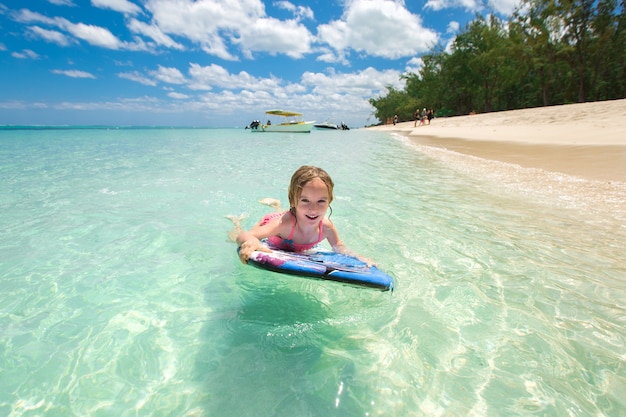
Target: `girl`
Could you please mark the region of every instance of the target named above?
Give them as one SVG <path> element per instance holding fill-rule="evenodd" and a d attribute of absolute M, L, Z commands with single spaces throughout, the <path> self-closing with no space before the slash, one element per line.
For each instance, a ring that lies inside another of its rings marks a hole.
<path fill-rule="evenodd" d="M 271 252 L 271 248 L 293 251 L 304 251 L 312 248 L 325 239 L 330 243 L 333 251 L 346 253 L 346 249 L 332 221 L 325 216 L 333 199 L 333 182 L 327 172 L 320 168 L 312 166 L 301 166 L 292 176 L 288 191 L 290 209 L 284 212 L 280 211 L 266 215 L 248 231 L 241 231 L 236 237 L 236 241 L 240 246 L 239 256 L 242 262 L 246 263 L 252 252 L 256 250 Z M 261 239 L 267 238 L 270 249 L 262 244 Z M 242 230 L 234 218 L 235 230 Z"/>

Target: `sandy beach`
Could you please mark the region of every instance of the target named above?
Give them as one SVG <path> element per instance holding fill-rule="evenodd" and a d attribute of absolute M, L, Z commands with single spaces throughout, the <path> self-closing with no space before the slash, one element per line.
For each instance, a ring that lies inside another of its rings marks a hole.
<path fill-rule="evenodd" d="M 438 147 L 483 158 L 516 164 L 521 166 L 562 173 L 592 180 L 626 182 L 626 99 L 609 101 L 575 104 L 434 119 L 430 124 L 414 127 L 414 121 L 375 127 L 370 129 L 393 132 L 407 136 L 417 144 Z"/>

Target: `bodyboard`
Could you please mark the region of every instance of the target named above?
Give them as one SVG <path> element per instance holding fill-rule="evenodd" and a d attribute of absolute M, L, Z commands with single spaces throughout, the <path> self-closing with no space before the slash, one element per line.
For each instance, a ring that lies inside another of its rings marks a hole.
<path fill-rule="evenodd" d="M 314 249 L 304 252 L 290 252 L 274 249 L 270 252 L 257 251 L 253 252 L 248 260 L 248 264 L 266 270 L 305 277 L 334 281 L 357 286 L 373 288 L 383 291 L 393 291 L 394 285 L 394 278 L 374 266 L 369 266 L 358 258 L 344 254 L 321 249 Z"/>

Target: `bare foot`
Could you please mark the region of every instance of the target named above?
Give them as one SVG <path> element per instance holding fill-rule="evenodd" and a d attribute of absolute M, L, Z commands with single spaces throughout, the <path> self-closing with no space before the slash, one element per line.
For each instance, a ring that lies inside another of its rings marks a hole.
<path fill-rule="evenodd" d="M 233 228 L 234 229 L 229 232 L 228 231 L 228 236 L 231 241 L 236 242 L 237 237 L 242 230 L 241 225 L 241 221 L 248 217 L 248 213 L 245 213 L 238 216 L 234 215 L 226 215 L 225 217 L 229 219 L 233 222 Z"/>
<path fill-rule="evenodd" d="M 270 206 L 271 207 L 276 211 L 282 211 L 281 204 L 280 200 L 272 198 L 263 198 L 258 201 L 259 203 Z"/>

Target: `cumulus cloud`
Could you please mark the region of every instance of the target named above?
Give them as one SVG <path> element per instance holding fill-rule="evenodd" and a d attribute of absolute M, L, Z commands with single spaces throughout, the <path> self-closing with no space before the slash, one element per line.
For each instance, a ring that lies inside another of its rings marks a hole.
<path fill-rule="evenodd" d="M 234 41 L 241 46 L 242 51 L 251 58 L 253 51 L 263 51 L 274 55 L 282 53 L 293 58 L 300 58 L 311 51 L 311 44 L 314 38 L 307 28 L 294 20 L 282 21 L 272 18 L 266 18 L 262 19 L 258 19 L 254 22 L 241 28 L 239 38 Z"/>
<path fill-rule="evenodd" d="M 38 23 L 54 27 L 67 33 L 75 38 L 86 42 L 92 45 L 108 49 L 119 50 L 123 49 L 128 50 L 146 50 L 147 46 L 139 38 L 134 42 L 125 42 L 120 40 L 110 31 L 106 28 L 100 26 L 81 23 L 74 23 L 64 18 L 57 17 L 53 18 L 25 9 L 23 9 L 13 14 L 15 20 L 22 23 Z M 43 32 L 39 29 L 40 36 Z"/>
<path fill-rule="evenodd" d="M 520 4 L 520 0 L 490 0 L 489 3 L 492 8 L 497 12 L 504 15 L 508 15 L 512 13 Z"/>
<path fill-rule="evenodd" d="M 183 50 L 185 49 L 183 45 L 175 41 L 170 37 L 162 32 L 160 28 L 153 24 L 148 24 L 139 21 L 135 19 L 129 19 L 128 27 L 132 32 L 137 33 L 150 38 L 159 45 L 165 46 L 165 47 L 179 50 Z"/>
<path fill-rule="evenodd" d="M 58 31 L 45 29 L 38 26 L 32 26 L 27 29 L 34 35 L 34 36 L 45 40 L 48 42 L 54 43 L 60 46 L 67 46 L 71 43 L 68 37 L 64 34 Z"/>
<path fill-rule="evenodd" d="M 73 44 L 90 45 L 116 51 L 145 51 L 161 53 L 166 49 L 186 52 L 162 55 L 161 65 L 152 64 L 155 57 L 142 54 L 113 53 L 109 55 L 118 67 L 113 70 L 120 79 L 155 88 L 154 106 L 169 106 L 173 109 L 219 109 L 218 113 L 245 110 L 292 106 L 307 113 L 336 109 L 338 114 L 371 113 L 368 98 L 386 93 L 387 85 L 401 90 L 404 84 L 400 77 L 404 71 L 417 72 L 423 63 L 419 56 L 439 43 L 444 44 L 459 31 L 459 22 L 451 21 L 448 26 L 438 26 L 439 34 L 427 27 L 429 23 L 407 9 L 408 0 L 342 0 L 322 7 L 344 7 L 333 12 L 331 21 L 316 22 L 312 9 L 321 2 L 297 4 L 290 0 L 91 0 L 83 15 L 66 8 L 63 18 L 23 9 L 15 11 L 0 4 L 0 12 L 21 23 L 25 30 L 13 32 L 28 35 L 30 41 L 43 41 L 65 47 Z M 425 8 L 435 10 L 453 8 L 477 11 L 486 4 L 481 0 L 427 0 Z M 343 73 L 332 69 L 322 69 L 322 63 L 354 65 L 355 71 Z M 40 59 L 36 52 L 27 49 L 11 53 L 16 59 Z M 92 74 L 79 71 L 54 70 L 56 74 L 72 77 L 96 78 Z M 498 10 L 510 9 L 516 0 L 486 0 Z M 318 60 L 308 65 L 300 61 L 271 59 L 267 55 L 300 59 L 308 55 Z M 254 59 L 264 55 L 258 64 L 226 63 L 222 60 Z M 73 6 L 76 0 L 46 0 L 61 6 Z M 96 75 L 105 74 L 107 64 L 100 61 Z M 385 60 L 398 60 L 389 64 L 394 70 L 384 70 Z M 289 72 L 275 69 L 280 65 L 292 65 Z M 64 10 L 47 6 L 44 13 Z M 288 79 L 273 76 L 269 71 L 276 71 Z M 267 15 L 266 4 L 270 13 L 278 13 L 282 18 Z M 381 69 L 363 68 L 368 65 L 381 65 Z M 124 68 L 129 72 L 118 72 L 123 61 Z M 56 47 L 39 42 L 42 48 Z M 102 20 L 102 14 L 116 19 Z M 367 62 L 370 57 L 378 58 Z"/>
<path fill-rule="evenodd" d="M 249 59 L 256 52 L 267 52 L 271 54 L 285 54 L 292 57 L 299 57 L 310 51 L 314 38 L 305 26 L 296 19 L 283 21 L 266 16 L 264 4 L 259 0 L 179 0 L 175 2 L 168 0 L 147 0 L 144 7 L 152 13 L 152 20 L 163 33 L 183 37 L 199 45 L 207 53 L 229 61 L 238 59 L 231 48 L 237 46 Z M 307 15 L 306 10 L 295 8 L 296 13 Z M 287 3 L 281 3 L 285 8 Z"/>
<path fill-rule="evenodd" d="M 95 7 L 106 9 L 110 9 L 124 14 L 133 15 L 141 13 L 142 10 L 135 4 L 129 1 L 125 0 L 91 0 L 91 4 Z"/>
<path fill-rule="evenodd" d="M 65 21 L 63 26 L 73 35 L 78 38 L 87 42 L 92 45 L 110 49 L 120 49 L 122 46 L 122 42 L 106 28 L 93 25 L 89 25 L 82 23 L 75 24 Z"/>
<path fill-rule="evenodd" d="M 165 67 L 159 65 L 156 71 L 151 72 L 151 75 L 156 79 L 162 82 L 170 84 L 185 84 L 186 80 L 185 76 L 177 68 Z"/>
<path fill-rule="evenodd" d="M 408 73 L 418 74 L 423 65 L 423 59 L 420 57 L 412 57 L 408 62 L 405 68 L 405 72 Z"/>
<path fill-rule="evenodd" d="M 326 73 L 305 72 L 302 77 L 302 84 L 311 88 L 312 92 L 323 96 L 333 93 L 342 93 L 364 97 L 369 97 L 385 90 L 387 85 L 399 86 L 401 84 L 400 73 L 395 70 L 384 70 L 382 71 L 369 67 L 364 70 L 352 73 L 338 73 L 334 71 L 330 71 Z"/>
<path fill-rule="evenodd" d="M 175 92 L 171 92 L 167 94 L 168 97 L 173 98 L 179 100 L 188 99 L 189 97 L 188 95 L 180 93 Z"/>
<path fill-rule="evenodd" d="M 305 19 L 309 19 L 314 20 L 314 15 L 313 11 L 310 7 L 306 6 L 297 6 L 292 3 L 288 1 L 278 1 L 274 3 L 276 7 L 287 10 L 293 13 L 297 20 Z"/>
<path fill-rule="evenodd" d="M 447 33 L 454 33 L 458 32 L 460 28 L 460 24 L 458 22 L 454 21 L 450 21 L 447 27 Z"/>
<path fill-rule="evenodd" d="M 359 112 L 362 114 L 371 111 L 368 98 L 386 93 L 386 88 L 390 85 L 400 90 L 405 85 L 398 70 L 380 70 L 370 67 L 354 73 L 342 73 L 331 70 L 324 72 L 305 72 L 297 82 L 292 82 L 273 77 L 255 77 L 245 71 L 232 73 L 222 66 L 215 64 L 204 66 L 192 62 L 186 74 L 175 68 L 159 67 L 145 75 L 135 72 L 117 74 L 122 78 L 148 85 L 157 85 L 159 81 L 178 85 L 191 91 L 208 91 L 198 96 L 179 92 L 169 92 L 168 96 L 186 102 L 177 104 L 196 111 L 201 108 L 210 109 L 219 109 L 222 113 L 234 108 L 239 112 L 251 112 L 274 107 L 296 108 L 317 117 L 326 118 L 332 113 L 343 114 L 349 108 L 351 113 Z M 320 115 L 321 108 L 326 113 Z"/>
<path fill-rule="evenodd" d="M 29 49 L 25 49 L 21 51 L 23 52 L 14 52 L 11 54 L 14 58 L 23 59 L 39 59 L 39 55 L 35 52 Z"/>
<path fill-rule="evenodd" d="M 96 77 L 92 74 L 88 72 L 84 71 L 76 70 L 52 70 L 51 72 L 55 74 L 64 75 L 73 78 L 85 78 L 96 79 Z"/>
<path fill-rule="evenodd" d="M 428 0 L 423 8 L 427 9 L 431 9 L 435 11 L 438 11 L 446 9 L 459 8 L 463 9 L 469 12 L 477 12 L 483 9 L 483 2 L 476 0 Z M 506 15 L 510 14 L 514 11 L 515 7 L 519 5 L 520 1 L 518 0 L 488 0 L 487 2 L 492 9 L 501 14 Z"/>
<path fill-rule="evenodd" d="M 358 52 L 363 52 L 369 55 L 393 59 L 417 54 L 426 51 L 439 41 L 436 32 L 423 26 L 421 18 L 417 15 L 413 14 L 405 7 L 403 2 L 388 0 L 354 0 L 348 4 L 341 19 L 318 26 L 318 38 L 337 52 L 338 59 L 342 58 L 351 49 Z"/>
<path fill-rule="evenodd" d="M 419 15 L 411 13 L 401 0 L 353 0 L 346 2 L 342 18 L 317 26 L 317 37 L 300 21 L 314 18 L 312 9 L 307 6 L 298 6 L 288 1 L 275 1 L 274 6 L 292 12 L 294 19 L 281 20 L 267 15 L 262 0 L 144 0 L 145 12 L 129 0 L 92 0 L 93 6 L 118 11 L 127 15 L 126 25 L 135 38 L 131 41 L 123 41 L 107 28 L 82 22 L 72 22 L 64 18 L 47 16 L 24 9 L 16 13 L 16 21 L 39 24 L 33 27 L 38 36 L 45 37 L 52 42 L 68 44 L 73 38 L 99 47 L 116 50 L 153 50 L 158 47 L 180 50 L 189 49 L 178 38 L 197 44 L 205 53 L 227 60 L 238 60 L 240 55 L 253 60 L 256 53 L 287 56 L 298 59 L 317 51 L 319 61 L 349 64 L 347 58 L 354 53 L 392 59 L 416 55 L 429 49 L 439 41 L 437 33 L 425 27 Z M 443 3 L 432 3 L 430 7 L 443 7 Z M 459 1 L 455 0 L 429 0 L 434 2 Z"/>
<path fill-rule="evenodd" d="M 225 68 L 217 64 L 213 64 L 206 66 L 202 66 L 196 63 L 190 64 L 189 73 L 190 80 L 189 87 L 195 90 L 209 90 L 215 87 L 227 90 L 231 90 L 248 89 L 256 91 L 272 91 L 280 86 L 280 81 L 272 77 L 266 78 L 257 78 L 244 71 L 232 74 Z"/>
<path fill-rule="evenodd" d="M 137 71 L 127 72 L 117 74 L 119 78 L 126 79 L 132 81 L 137 82 L 143 85 L 150 86 L 156 86 L 157 82 L 151 78 Z"/>
<path fill-rule="evenodd" d="M 23 23 L 39 23 L 58 26 L 57 21 L 54 19 L 41 14 L 36 12 L 33 12 L 27 9 L 22 9 L 12 14 L 13 18 L 18 22 Z"/>
<path fill-rule="evenodd" d="M 74 7 L 75 5 L 72 0 L 48 0 L 49 3 L 60 6 L 69 6 Z"/>
<path fill-rule="evenodd" d="M 423 8 L 427 9 L 431 9 L 435 11 L 439 11 L 445 9 L 456 8 L 460 8 L 464 9 L 469 12 L 477 11 L 481 9 L 482 7 L 481 3 L 476 0 L 428 0 Z"/>

